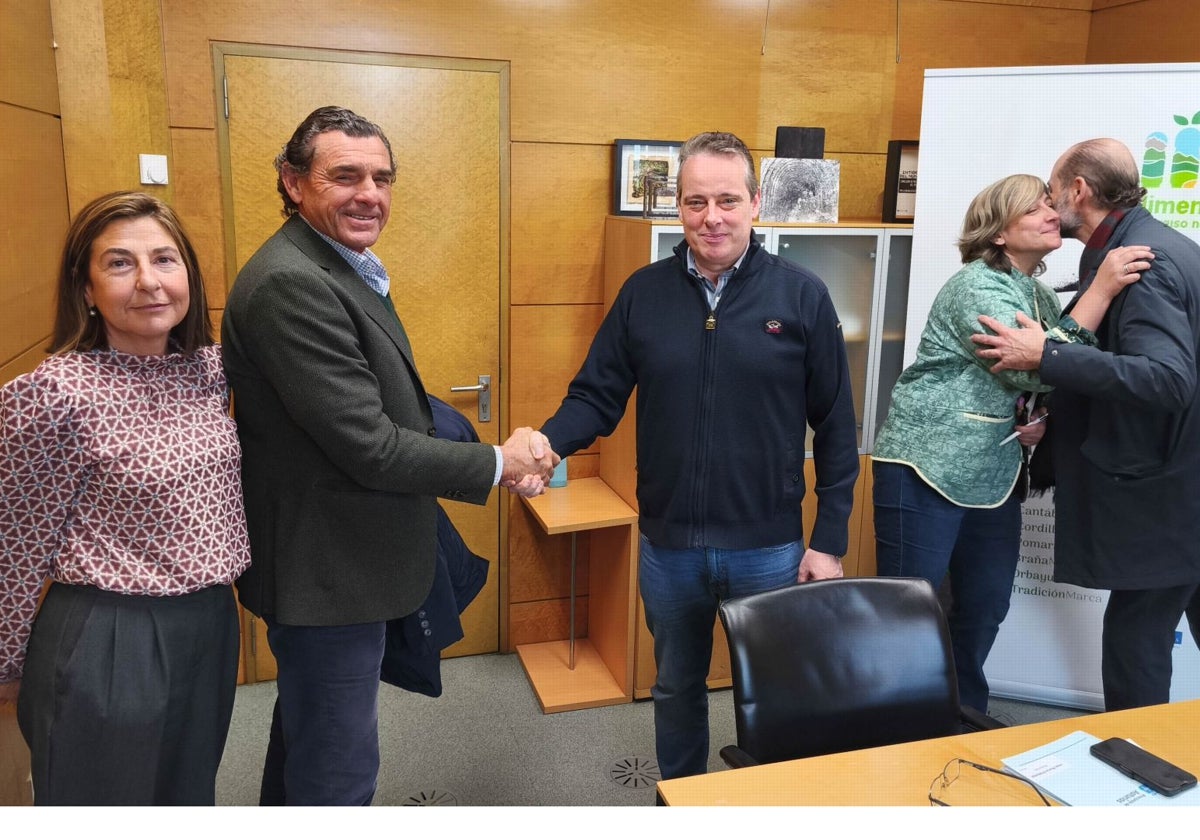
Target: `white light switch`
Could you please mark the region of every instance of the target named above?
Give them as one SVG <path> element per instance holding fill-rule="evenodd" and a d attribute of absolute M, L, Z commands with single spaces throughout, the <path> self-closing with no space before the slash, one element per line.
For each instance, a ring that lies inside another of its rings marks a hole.
<path fill-rule="evenodd" d="M 139 154 L 140 182 L 145 185 L 164 185 L 168 183 L 168 160 L 166 155 Z"/>

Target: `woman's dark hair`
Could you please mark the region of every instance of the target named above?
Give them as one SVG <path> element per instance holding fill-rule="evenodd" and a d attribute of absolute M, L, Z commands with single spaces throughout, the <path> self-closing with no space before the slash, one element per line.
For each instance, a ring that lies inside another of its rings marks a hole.
<path fill-rule="evenodd" d="M 92 247 L 96 239 L 115 221 L 149 218 L 159 223 L 175 243 L 188 275 L 189 306 L 185 318 L 170 331 L 170 340 L 185 354 L 214 343 L 203 280 L 196 254 L 177 216 L 171 208 L 159 199 L 144 193 L 122 191 L 101 196 L 88 204 L 76 215 L 67 233 L 57 282 L 54 326 L 48 353 L 62 353 L 108 347 L 103 318 L 98 314 L 91 316 L 85 294 L 90 278 L 90 263 Z"/>

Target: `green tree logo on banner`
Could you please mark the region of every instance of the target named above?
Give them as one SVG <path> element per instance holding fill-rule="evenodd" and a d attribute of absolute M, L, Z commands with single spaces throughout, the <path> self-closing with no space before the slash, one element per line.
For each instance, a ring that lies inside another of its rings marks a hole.
<path fill-rule="evenodd" d="M 1189 189 L 1195 188 L 1200 177 L 1200 127 L 1200 111 L 1190 118 L 1174 114 L 1174 122 L 1181 127 L 1175 137 L 1168 182 L 1168 187 Z M 1161 187 L 1167 177 L 1166 166 L 1167 153 L 1171 146 L 1168 136 L 1165 132 L 1153 132 L 1146 138 L 1142 164 L 1141 175 L 1142 185 L 1149 190 Z"/>

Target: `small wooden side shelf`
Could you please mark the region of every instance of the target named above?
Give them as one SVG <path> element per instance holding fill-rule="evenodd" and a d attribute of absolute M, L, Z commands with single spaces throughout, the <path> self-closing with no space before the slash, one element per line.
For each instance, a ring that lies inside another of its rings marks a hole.
<path fill-rule="evenodd" d="M 599 477 L 572 479 L 565 487 L 549 489 L 544 495 L 524 501 L 547 534 L 571 534 L 573 564 L 578 533 L 585 532 L 590 544 L 588 591 L 588 637 L 521 645 L 517 647 L 518 657 L 532 685 L 544 714 L 632 702 L 633 696 L 634 646 L 637 544 L 637 514 Z M 572 570 L 572 602 L 575 595 L 575 582 Z"/>

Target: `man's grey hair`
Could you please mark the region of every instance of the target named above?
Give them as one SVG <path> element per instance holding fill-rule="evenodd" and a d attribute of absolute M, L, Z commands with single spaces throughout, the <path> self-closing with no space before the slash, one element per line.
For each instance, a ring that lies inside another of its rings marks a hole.
<path fill-rule="evenodd" d="M 705 132 L 694 136 L 685 142 L 681 148 L 679 156 L 679 171 L 682 172 L 684 163 L 691 157 L 699 154 L 740 156 L 744 162 L 746 171 L 745 181 L 748 192 L 752 199 L 758 192 L 758 185 L 753 158 L 747 146 L 736 136 L 730 133 L 718 132 Z M 677 199 L 682 197 L 681 186 L 677 186 Z"/>
<path fill-rule="evenodd" d="M 1128 148 L 1118 141 L 1108 138 L 1097 138 L 1079 143 L 1071 147 L 1062 157 L 1058 165 L 1057 176 L 1061 185 L 1067 185 L 1077 177 L 1082 178 L 1092 189 L 1097 205 L 1104 210 L 1127 209 L 1139 206 L 1147 191 L 1141 185 L 1137 165 Z"/>

